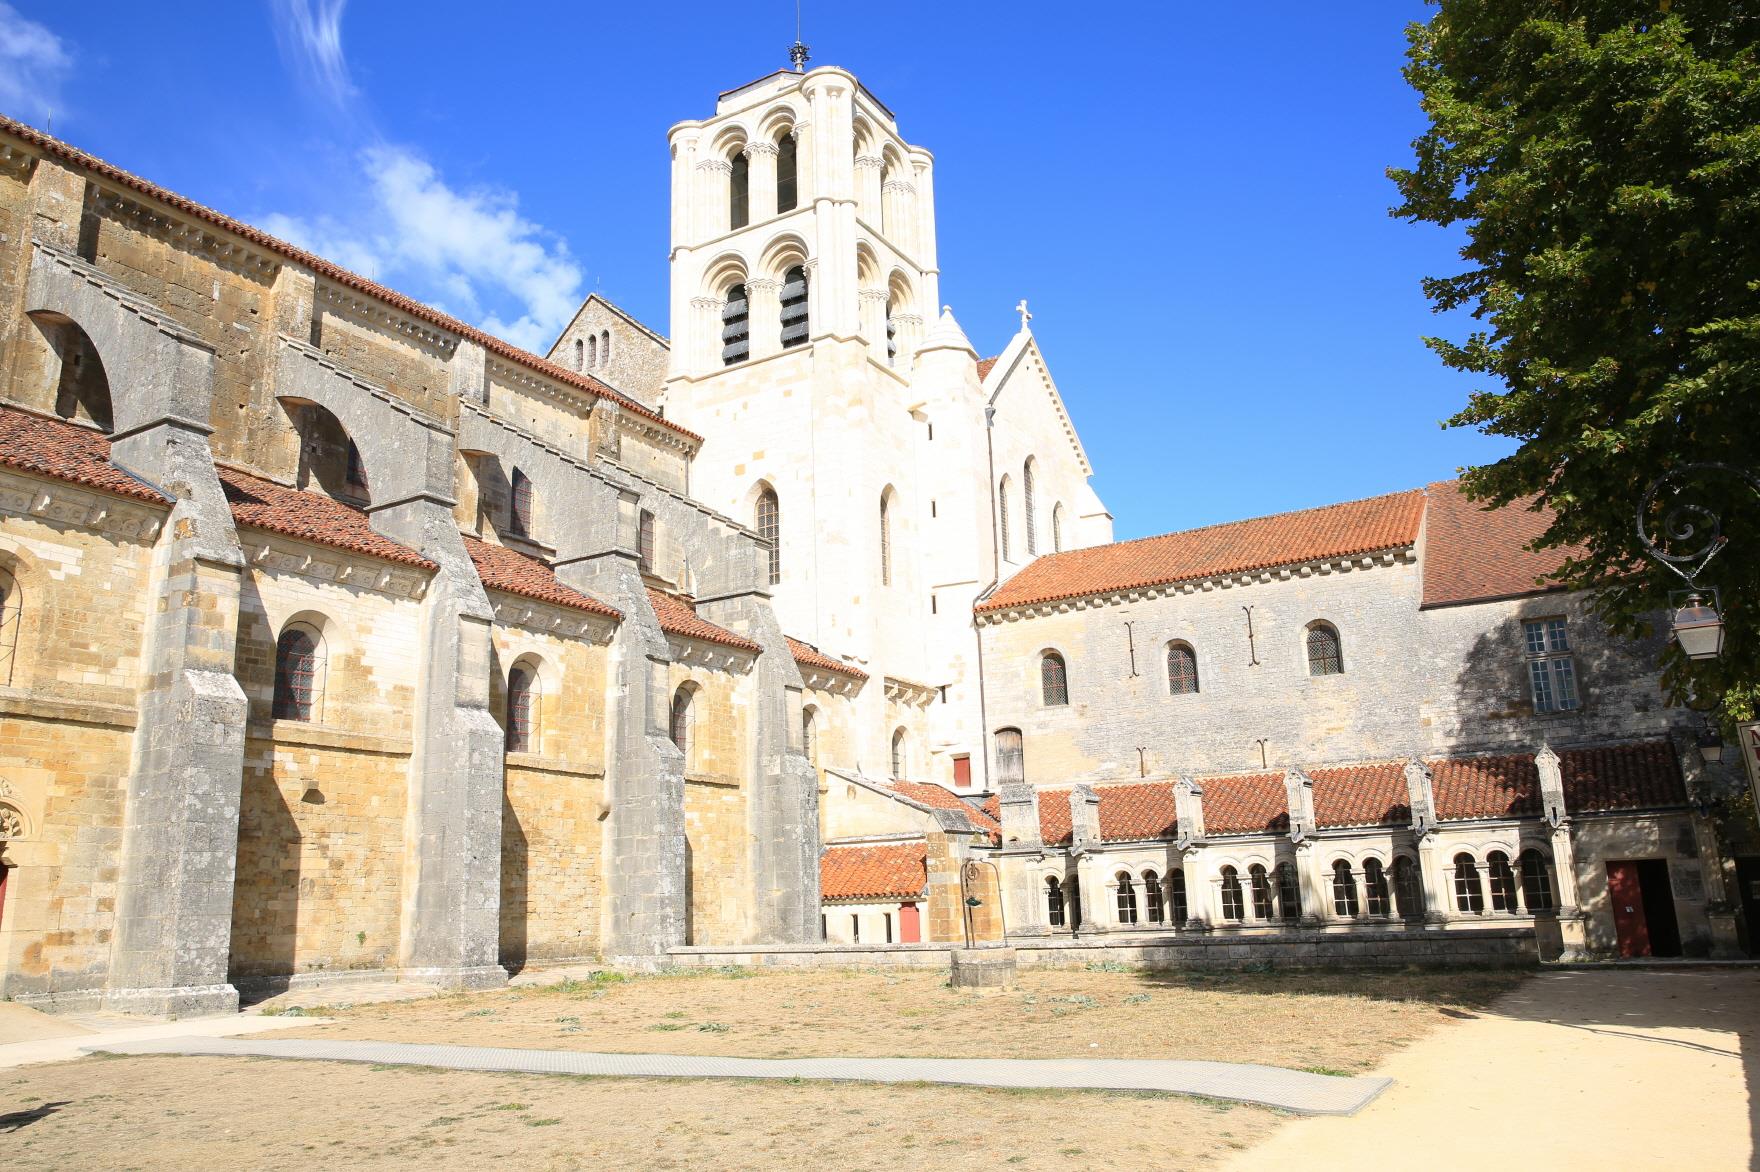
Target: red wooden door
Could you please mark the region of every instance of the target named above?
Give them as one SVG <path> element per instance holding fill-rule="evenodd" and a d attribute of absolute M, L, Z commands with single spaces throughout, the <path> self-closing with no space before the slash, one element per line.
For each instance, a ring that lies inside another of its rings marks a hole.
<path fill-rule="evenodd" d="M 901 905 L 899 911 L 900 943 L 917 943 L 921 941 L 919 909 L 916 904 L 908 903 Z"/>
<path fill-rule="evenodd" d="M 1608 862 L 1607 867 L 1609 889 L 1617 936 L 1618 952 L 1621 957 L 1646 957 L 1652 954 L 1637 864 L 1630 862 Z"/>
<path fill-rule="evenodd" d="M 959 788 L 970 788 L 971 782 L 970 755 L 960 755 L 953 758 L 953 773 L 954 785 Z"/>

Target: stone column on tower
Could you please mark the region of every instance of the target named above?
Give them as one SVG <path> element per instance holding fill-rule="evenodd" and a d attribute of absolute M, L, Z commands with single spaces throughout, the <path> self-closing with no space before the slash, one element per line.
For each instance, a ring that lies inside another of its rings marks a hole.
<path fill-rule="evenodd" d="M 863 155 L 855 159 L 855 192 L 859 217 L 872 228 L 882 228 L 881 181 L 883 162 L 879 156 Z"/>
<path fill-rule="evenodd" d="M 752 360 L 762 358 L 780 351 L 780 293 L 782 282 L 774 278 L 762 277 L 748 280 L 746 286 L 747 290 L 751 355 Z"/>
<path fill-rule="evenodd" d="M 789 132 L 796 143 L 797 208 L 810 207 L 819 191 L 814 182 L 813 141 L 814 137 L 810 120 L 803 119 L 795 123 Z"/>
<path fill-rule="evenodd" d="M 915 186 L 907 180 L 890 176 L 883 185 L 881 193 L 883 227 L 884 235 L 901 253 L 914 258 L 914 244 L 917 234 L 915 210 Z"/>
<path fill-rule="evenodd" d="M 923 274 L 923 281 L 919 296 L 918 313 L 931 314 L 940 303 L 938 282 L 939 276 L 933 190 L 933 155 L 923 148 L 912 148 L 908 154 L 914 173 L 915 197 L 913 201 L 914 220 L 913 259 Z"/>
<path fill-rule="evenodd" d="M 708 239 L 727 231 L 732 164 L 726 159 L 704 159 L 697 163 L 696 206 L 694 238 L 699 241 Z"/>
<path fill-rule="evenodd" d="M 743 150 L 749 161 L 748 183 L 748 196 L 750 203 L 750 223 L 760 223 L 777 215 L 777 165 L 778 149 L 775 143 L 761 141 L 749 143 Z"/>
<path fill-rule="evenodd" d="M 859 293 L 861 333 L 871 346 L 874 359 L 885 365 L 887 361 L 886 313 L 887 291 L 883 288 L 862 288 Z"/>

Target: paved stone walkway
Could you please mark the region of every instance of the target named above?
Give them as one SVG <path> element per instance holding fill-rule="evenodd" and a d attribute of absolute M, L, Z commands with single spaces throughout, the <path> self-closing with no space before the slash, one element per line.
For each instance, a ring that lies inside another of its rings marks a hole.
<path fill-rule="evenodd" d="M 267 1017 L 231 1014 L 163 1022 L 108 1013 L 48 1019 L 62 1028 L 39 1031 L 36 1036 L 0 1045 L 0 1070 L 39 1063 L 75 1060 L 97 1049 L 143 1043 L 172 1036 L 189 1042 L 193 1037 L 218 1036 L 272 1031 L 314 1024 L 324 1019 L 309 1017 Z"/>
<path fill-rule="evenodd" d="M 1391 1083 L 1385 1078 L 1326 1076 L 1260 1065 L 1168 1060 L 1069 1059 L 1065 1060 L 867 1058 L 765 1059 L 587 1052 L 353 1041 L 171 1037 L 128 1041 L 83 1040 L 86 1051 L 133 1055 L 165 1054 L 313 1059 L 498 1072 L 644 1077 L 840 1080 L 888 1083 L 917 1082 L 1011 1088 L 1095 1089 L 1176 1093 L 1260 1104 L 1302 1114 L 1347 1115 L 1359 1111 Z"/>

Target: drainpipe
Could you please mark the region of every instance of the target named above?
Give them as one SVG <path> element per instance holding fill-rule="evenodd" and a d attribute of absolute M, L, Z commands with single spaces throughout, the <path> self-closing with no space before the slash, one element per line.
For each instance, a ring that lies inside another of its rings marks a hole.
<path fill-rule="evenodd" d="M 987 462 L 987 497 L 991 504 L 993 576 L 974 601 L 974 608 L 988 598 L 997 588 L 1000 578 L 1000 556 L 998 523 L 995 497 L 996 481 L 994 470 L 993 427 L 995 409 L 993 404 L 986 404 L 985 411 Z M 985 791 L 991 791 L 988 720 L 983 647 L 981 628 L 974 615 L 973 628 L 976 641 L 978 681 L 980 696 L 980 743 Z"/>

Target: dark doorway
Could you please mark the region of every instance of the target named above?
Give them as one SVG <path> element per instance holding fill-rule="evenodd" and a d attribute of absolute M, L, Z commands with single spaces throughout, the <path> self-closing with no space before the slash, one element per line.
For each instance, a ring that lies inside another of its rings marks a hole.
<path fill-rule="evenodd" d="M 1651 947 L 1651 955 L 1659 957 L 1676 957 L 1681 955 L 1681 944 L 1667 861 L 1662 859 L 1640 860 L 1637 865 Z"/>
<path fill-rule="evenodd" d="M 1616 929 L 1618 953 L 1623 958 L 1680 956 L 1680 940 L 1666 860 L 1659 859 L 1614 861 L 1607 863 L 1610 902 Z"/>
<path fill-rule="evenodd" d="M 1746 940 L 1746 950 L 1750 956 L 1760 955 L 1760 857 L 1744 857 L 1736 859 L 1736 878 Z"/>

